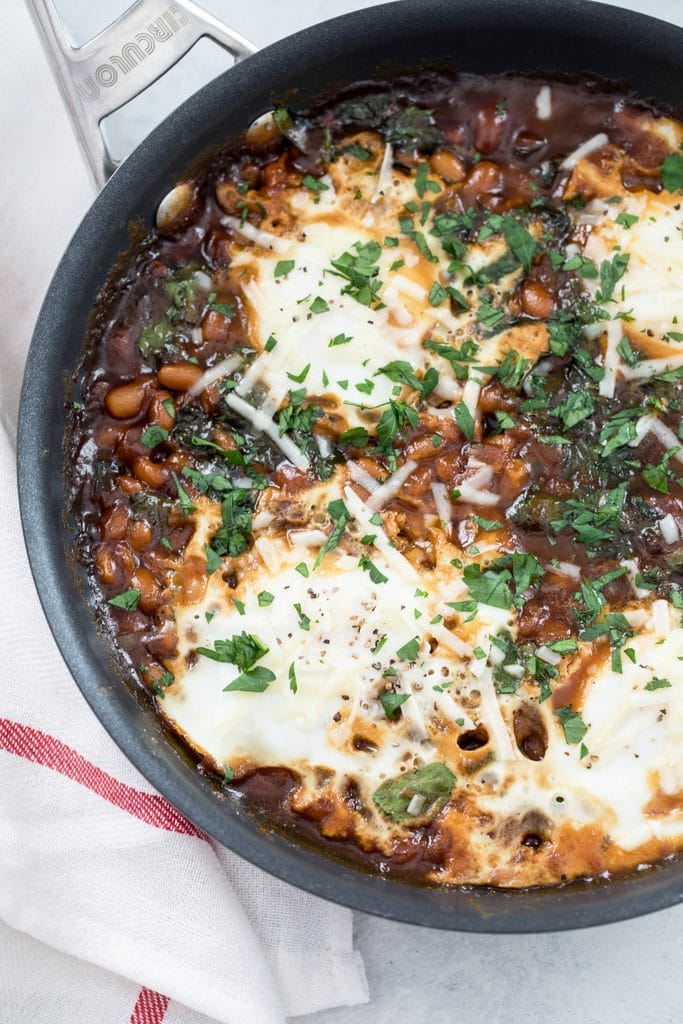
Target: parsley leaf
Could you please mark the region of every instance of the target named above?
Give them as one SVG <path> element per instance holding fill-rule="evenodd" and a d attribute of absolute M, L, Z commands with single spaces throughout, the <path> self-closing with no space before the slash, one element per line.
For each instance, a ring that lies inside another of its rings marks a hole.
<path fill-rule="evenodd" d="M 178 497 L 180 501 L 182 510 L 185 515 L 187 515 L 196 510 L 196 505 L 194 504 L 185 490 L 182 486 L 175 472 L 172 472 L 172 477 L 176 486 Z"/>
<path fill-rule="evenodd" d="M 230 663 L 235 665 L 242 671 L 252 668 L 254 664 L 267 654 L 269 649 L 255 634 L 248 634 L 244 631 L 235 635 L 231 638 L 223 640 L 219 639 L 214 642 L 213 649 L 202 647 L 196 649 L 196 653 L 221 663 Z"/>
<path fill-rule="evenodd" d="M 583 389 L 577 392 L 572 392 L 557 406 L 552 410 L 552 414 L 562 419 L 565 428 L 570 429 L 592 415 L 594 411 L 594 402 L 588 390 Z"/>
<path fill-rule="evenodd" d="M 410 363 L 403 360 L 393 360 L 376 371 L 375 376 L 382 374 L 388 377 L 391 381 L 421 391 L 422 383 L 415 373 Z"/>
<path fill-rule="evenodd" d="M 393 779 L 387 780 L 373 793 L 372 799 L 385 816 L 396 822 L 408 821 L 412 818 L 434 817 L 445 805 L 455 782 L 455 776 L 446 766 L 438 762 L 433 762 Z M 415 797 L 422 797 L 418 813 L 412 813 L 408 810 Z"/>
<path fill-rule="evenodd" d="M 140 438 L 140 442 L 148 448 L 153 449 L 168 439 L 169 431 L 154 424 L 144 431 Z"/>
<path fill-rule="evenodd" d="M 502 226 L 506 242 L 513 254 L 522 266 L 525 272 L 529 271 L 538 247 L 528 230 L 512 216 L 504 216 Z"/>
<path fill-rule="evenodd" d="M 288 275 L 294 268 L 295 264 L 295 260 L 281 260 L 276 263 L 274 270 L 274 278 L 277 278 Z"/>
<path fill-rule="evenodd" d="M 382 693 L 380 696 L 380 702 L 387 718 L 391 719 L 395 717 L 397 712 L 401 705 L 407 701 L 411 695 L 410 694 L 390 693 Z"/>
<path fill-rule="evenodd" d="M 317 569 L 328 552 L 336 548 L 349 520 L 351 517 L 345 504 L 340 498 L 328 504 L 328 512 L 335 525 L 327 539 L 322 545 L 314 562 L 313 569 Z"/>
<path fill-rule="evenodd" d="M 670 459 L 680 450 L 680 446 L 674 446 L 665 453 L 660 463 L 656 464 L 648 464 L 643 468 L 642 473 L 643 478 L 650 487 L 662 493 L 669 494 L 669 486 L 668 482 L 670 473 L 669 464 Z"/>
<path fill-rule="evenodd" d="M 661 178 L 664 189 L 671 193 L 683 189 L 683 156 L 679 151 L 668 155 L 661 166 Z"/>
<path fill-rule="evenodd" d="M 253 510 L 251 502 L 251 491 L 239 488 L 226 494 L 221 503 L 221 515 L 222 525 L 211 539 L 211 546 L 218 555 L 236 557 L 241 554 L 247 549 L 251 533 Z"/>
<path fill-rule="evenodd" d="M 383 574 L 379 568 L 368 558 L 370 557 L 364 555 L 359 560 L 359 567 L 368 573 L 373 583 L 378 584 L 382 584 L 388 582 L 388 577 Z"/>
<path fill-rule="evenodd" d="M 668 679 L 664 678 L 653 677 L 645 686 L 645 691 L 653 691 L 665 688 L 670 688 L 672 684 Z"/>
<path fill-rule="evenodd" d="M 107 603 L 117 608 L 127 611 L 136 611 L 141 597 L 141 591 L 131 588 L 114 597 L 110 598 Z"/>
<path fill-rule="evenodd" d="M 420 643 L 418 637 L 416 636 L 398 649 L 396 652 L 396 657 L 400 660 L 412 662 L 416 661 L 418 656 Z"/>
<path fill-rule="evenodd" d="M 352 427 L 343 432 L 339 437 L 339 442 L 344 445 L 349 445 L 353 447 L 366 447 L 369 441 L 369 434 L 365 427 Z"/>
<path fill-rule="evenodd" d="M 627 253 L 616 253 L 611 261 L 609 259 L 603 260 L 600 266 L 600 289 L 596 294 L 596 300 L 600 303 L 605 303 L 612 300 L 615 287 L 618 282 L 623 276 L 627 268 L 631 256 Z"/>
<path fill-rule="evenodd" d="M 574 711 L 570 705 L 568 705 L 555 711 L 555 713 L 561 722 L 563 729 L 565 741 L 569 744 L 576 744 L 580 742 L 589 730 L 578 713 Z"/>
<path fill-rule="evenodd" d="M 480 565 L 474 563 L 466 566 L 463 572 L 463 578 L 469 589 L 472 598 L 475 602 L 503 609 L 511 609 L 513 602 L 512 593 L 509 586 L 511 575 L 507 569 L 498 570 L 490 568 L 482 570 Z"/>
<path fill-rule="evenodd" d="M 378 242 L 371 241 L 366 243 L 356 242 L 353 247 L 356 251 L 355 255 L 351 252 L 344 252 L 338 258 L 331 261 L 333 270 L 327 272 L 343 278 L 348 282 L 342 289 L 342 294 L 348 294 L 361 304 L 369 307 L 378 301 L 378 294 L 381 284 L 377 277 L 379 270 L 378 261 L 381 254 L 381 247 Z"/>
<path fill-rule="evenodd" d="M 224 688 L 224 692 L 233 691 L 256 692 L 263 692 L 267 689 L 269 684 L 275 680 L 276 676 L 272 671 L 262 666 L 257 666 L 254 668 L 246 671 L 239 675 L 229 684 Z"/>
<path fill-rule="evenodd" d="M 639 219 L 639 217 L 622 211 L 618 215 L 615 220 L 616 223 L 628 229 L 634 225 Z"/>
<path fill-rule="evenodd" d="M 464 435 L 467 441 L 471 443 L 474 438 L 474 420 L 468 407 L 461 401 L 455 405 L 453 411 L 455 420 L 458 426 Z"/>
<path fill-rule="evenodd" d="M 302 179 L 302 185 L 304 186 L 314 193 L 318 193 L 329 189 L 329 186 L 323 182 L 309 174 L 307 174 Z"/>
<path fill-rule="evenodd" d="M 482 301 L 476 311 L 476 318 L 488 330 L 493 331 L 501 324 L 504 319 L 504 314 L 501 309 L 494 308 L 488 301 Z"/>
<path fill-rule="evenodd" d="M 423 347 L 436 353 L 449 362 L 458 380 L 465 380 L 469 372 L 469 365 L 475 361 L 479 347 L 473 340 L 469 339 L 464 341 L 460 349 L 445 342 L 430 340 L 424 342 Z"/>

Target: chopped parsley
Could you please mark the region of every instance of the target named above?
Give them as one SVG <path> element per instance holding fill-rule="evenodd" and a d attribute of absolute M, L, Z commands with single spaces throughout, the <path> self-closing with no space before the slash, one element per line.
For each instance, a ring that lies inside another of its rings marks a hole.
<path fill-rule="evenodd" d="M 467 406 L 461 401 L 455 405 L 453 412 L 456 423 L 464 435 L 467 441 L 471 443 L 474 438 L 474 420 L 472 414 Z"/>
<path fill-rule="evenodd" d="M 370 560 L 368 556 L 364 555 L 359 559 L 358 564 L 360 568 L 367 572 L 372 582 L 379 585 L 388 582 L 388 577 L 382 573 L 380 569 Z"/>
<path fill-rule="evenodd" d="M 328 190 L 329 186 L 323 182 L 309 174 L 307 174 L 302 179 L 302 185 L 314 193 L 319 193 Z"/>
<path fill-rule="evenodd" d="M 238 675 L 231 683 L 224 687 L 224 692 L 233 691 L 256 692 L 262 693 L 268 688 L 269 684 L 275 680 L 276 676 L 271 670 L 261 666 L 257 666 Z"/>
<path fill-rule="evenodd" d="M 432 818 L 445 806 L 455 782 L 455 776 L 446 766 L 438 762 L 433 762 L 382 783 L 372 796 L 373 800 L 383 814 L 391 820 L 397 822 L 409 821 L 413 818 Z"/>
<path fill-rule="evenodd" d="M 213 648 L 199 647 L 195 650 L 199 654 L 217 662 L 234 664 L 242 671 L 252 668 L 254 664 L 269 652 L 269 648 L 256 635 L 243 632 L 236 634 L 230 638 L 223 640 L 219 639 L 214 642 Z"/>
<path fill-rule="evenodd" d="M 668 679 L 664 678 L 653 677 L 645 686 L 645 691 L 653 691 L 666 688 L 670 688 L 672 685 Z"/>
<path fill-rule="evenodd" d="M 350 518 L 350 514 L 344 503 L 340 498 L 328 504 L 328 514 L 335 524 L 330 534 L 327 539 L 321 547 L 315 560 L 313 568 L 314 570 L 318 568 L 326 554 L 336 548 Z"/>
<path fill-rule="evenodd" d="M 396 717 L 398 710 L 409 698 L 411 694 L 389 693 L 382 693 L 380 696 L 380 702 L 387 718 L 390 719 Z"/>
<path fill-rule="evenodd" d="M 151 425 L 143 432 L 140 438 L 141 443 L 150 449 L 153 449 L 168 439 L 169 431 L 156 425 Z"/>
<path fill-rule="evenodd" d="M 576 744 L 580 743 L 588 731 L 588 728 L 579 714 L 570 707 L 572 706 L 568 705 L 555 711 L 556 716 L 558 717 L 562 725 L 565 741 L 569 744 Z"/>
<path fill-rule="evenodd" d="M 412 662 L 416 661 L 418 656 L 420 643 L 418 637 L 416 636 L 398 649 L 396 652 L 396 657 L 400 660 Z"/>
<path fill-rule="evenodd" d="M 672 193 L 683 189 L 683 156 L 680 151 L 669 154 L 663 162 L 660 169 L 662 184 L 665 190 Z"/>
<path fill-rule="evenodd" d="M 379 270 L 378 261 L 381 254 L 381 247 L 378 242 L 371 241 L 366 243 L 358 242 L 354 244 L 355 253 L 347 251 L 337 258 L 331 261 L 333 270 L 327 272 L 346 280 L 347 284 L 342 287 L 342 294 L 350 296 L 363 305 L 371 307 L 379 302 L 378 293 L 382 283 L 377 277 Z"/>
<path fill-rule="evenodd" d="M 141 591 L 133 588 L 131 588 L 109 599 L 107 603 L 115 607 L 125 611 L 136 611 L 141 597 Z"/>
<path fill-rule="evenodd" d="M 281 260 L 276 263 L 274 270 L 274 277 L 277 278 L 287 276 L 294 268 L 295 264 L 295 260 Z"/>

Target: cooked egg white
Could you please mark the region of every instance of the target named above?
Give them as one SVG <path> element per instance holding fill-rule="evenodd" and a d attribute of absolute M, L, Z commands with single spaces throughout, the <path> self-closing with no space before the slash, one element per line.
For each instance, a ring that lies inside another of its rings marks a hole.
<path fill-rule="evenodd" d="M 583 252 L 598 266 L 618 254 L 628 254 L 629 260 L 625 273 L 614 288 L 614 302 L 607 307 L 612 314 L 621 313 L 634 319 L 621 322 L 623 328 L 632 323 L 635 329 L 650 333 L 654 340 L 666 340 L 672 352 L 683 353 L 683 344 L 665 337 L 670 332 L 680 330 L 679 320 L 683 306 L 683 204 L 680 197 L 664 191 L 658 195 L 645 191 L 638 193 L 627 193 L 618 204 L 594 199 L 581 214 L 579 220 L 590 228 Z M 601 290 L 600 279 L 587 279 L 586 283 L 594 296 Z"/>
<path fill-rule="evenodd" d="M 252 327 L 250 340 L 259 353 L 245 374 L 236 392 L 247 399 L 258 389 L 267 393 L 264 404 L 271 413 L 281 405 L 288 391 L 304 385 L 309 393 L 335 396 L 351 427 L 363 422 L 362 411 L 383 405 L 396 393 L 396 385 L 378 370 L 393 360 L 405 360 L 419 373 L 436 364 L 443 371 L 443 362 L 422 345 L 428 337 L 458 343 L 471 336 L 476 326 L 476 309 L 480 295 L 491 298 L 508 290 L 520 271 L 511 272 L 485 291 L 463 284 L 470 270 L 476 271 L 502 257 L 506 248 L 503 238 L 493 235 L 468 248 L 468 268 L 449 275 L 444 269 L 450 262 L 437 237 L 423 233 L 435 263 L 400 230 L 399 220 L 405 203 L 415 202 L 414 178 L 394 172 L 384 174 L 384 186 L 368 189 L 366 172 L 353 174 L 345 160 L 333 167 L 325 190 L 314 195 L 304 186 L 289 198 L 292 215 L 296 217 L 297 232 L 284 237 L 248 229 L 233 218 L 226 218 L 235 231 L 231 266 L 248 277 L 241 289 Z M 372 306 L 363 305 L 343 291 L 349 282 L 336 272 L 332 262 L 370 242 L 382 244 L 377 276 L 380 286 Z M 427 299 L 434 284 L 451 286 L 465 293 L 470 305 L 467 310 L 452 309 L 448 301 L 433 305 Z M 489 361 L 512 344 L 503 334 L 489 339 L 480 357 Z M 456 380 L 442 382 L 450 398 L 462 392 Z M 287 273 L 281 273 L 283 262 L 294 264 Z M 365 198 L 357 200 L 361 185 Z"/>
<path fill-rule="evenodd" d="M 482 857 L 477 870 L 484 881 L 495 858 L 495 831 L 507 820 L 540 811 L 553 825 L 596 825 L 623 850 L 633 850 L 653 839 L 683 837 L 683 812 L 654 813 L 649 808 L 657 794 L 674 798 L 683 792 L 683 632 L 678 611 L 645 595 L 641 604 L 646 610 L 620 674 L 611 669 L 608 657 L 590 673 L 580 710 L 588 730 L 581 745 L 568 742 L 550 701 L 536 706 L 549 736 L 544 760 L 530 761 L 519 753 L 512 722 L 524 695 L 497 695 L 492 677 L 496 659 L 490 636 L 514 625 L 514 614 L 481 604 L 472 619 L 449 608 L 469 595 L 461 571 L 450 560 L 463 552 L 440 540 L 438 565 L 431 573 L 420 573 L 398 553 L 372 516 L 390 493 L 362 497 L 348 485 L 354 479 L 372 493 L 374 483 L 349 466 L 308 496 L 310 508 L 323 509 L 329 500 L 343 498 L 352 517 L 343 541 L 314 568 L 315 557 L 332 526 L 317 519 L 284 536 L 275 532 L 267 497 L 259 501 L 253 549 L 242 559 L 239 587 L 232 591 L 217 572 L 210 577 L 204 595 L 194 604 L 175 603 L 179 653 L 171 666 L 176 680 L 165 693 L 161 711 L 191 744 L 221 768 L 290 767 L 312 797 L 320 786 L 318 768 L 332 774 L 324 784 L 339 792 L 349 778 L 357 784 L 367 815 L 360 829 L 385 846 L 396 827 L 373 805 L 372 794 L 382 782 L 435 760 L 450 764 L 459 786 L 494 823 L 489 830 L 473 830 L 472 842 Z M 425 236 L 439 263 L 430 262 L 398 228 L 399 210 L 414 194 L 412 180 L 392 173 L 386 152 L 380 166 L 352 174 L 346 162 L 332 168 L 323 192 L 296 191 L 290 200 L 297 231 L 273 235 L 233 223 L 232 267 L 245 273 L 242 293 L 257 354 L 235 391 L 243 414 L 272 418 L 292 389 L 335 396 L 349 427 L 363 422 L 363 407 L 379 406 L 404 390 L 378 371 L 391 360 L 405 360 L 420 374 L 433 364 L 441 373 L 440 393 L 456 401 L 461 397 L 476 416 L 481 375 L 463 383 L 422 344 L 430 336 L 460 344 L 474 330 L 480 292 L 470 289 L 468 311 L 430 305 L 427 297 L 434 282 L 465 289 L 463 273 L 447 276 L 448 258 L 434 237 Z M 609 310 L 633 316 L 633 328 L 660 344 L 653 357 L 681 359 L 683 345 L 666 338 L 683 306 L 682 206 L 673 196 L 627 195 L 619 205 L 596 200 L 576 218 L 584 238 L 582 252 L 598 266 L 619 251 L 631 257 Z M 195 652 L 242 633 L 256 635 L 268 650 L 257 663 L 275 676 L 262 693 L 224 690 L 239 674 L 238 668 Z M 354 245 L 397 238 L 379 257 L 379 308 L 366 307 L 342 292 L 347 282 L 334 273 L 333 262 Z M 546 329 L 539 325 L 501 332 L 483 342 L 480 359 L 491 365 L 510 347 L 534 359 L 546 349 Z M 485 759 L 473 766 L 458 747 L 457 736 L 482 725 L 488 736 Z M 469 249 L 474 270 L 501 256 L 505 245 L 495 236 Z M 606 334 L 612 381 L 625 369 L 615 352 L 627 321 L 612 320 Z M 216 515 L 202 507 L 188 555 L 201 555 Z M 386 691 L 408 696 L 397 719 L 388 719 L 379 698 Z M 474 465 L 472 494 L 484 505 L 497 500 Z M 418 654 L 409 660 L 397 653 L 415 638 Z M 380 583 L 360 561 L 365 554 L 382 578 Z M 627 227 L 615 221 L 621 211 L 638 219 Z M 502 291 L 514 285 L 515 273 L 496 285 Z M 671 685 L 646 690 L 653 679 L 664 679 Z M 294 262 L 286 273 L 275 273 L 282 260 Z M 601 282 L 586 280 L 594 296 Z M 562 664 L 558 685 L 572 667 Z M 364 548 L 359 538 L 374 535 Z"/>

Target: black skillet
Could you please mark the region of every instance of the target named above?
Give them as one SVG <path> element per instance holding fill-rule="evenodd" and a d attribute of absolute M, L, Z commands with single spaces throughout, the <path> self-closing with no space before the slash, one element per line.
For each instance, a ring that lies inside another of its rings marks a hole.
<path fill-rule="evenodd" d="M 418 69 L 436 58 L 448 58 L 463 70 L 484 73 L 509 71 L 588 72 L 626 83 L 641 95 L 680 112 L 683 99 L 683 30 L 664 22 L 584 0 L 404 0 L 341 17 L 293 35 L 249 57 L 199 91 L 149 135 L 107 183 L 73 237 L 56 272 L 39 316 L 28 358 L 21 403 L 18 446 L 19 480 L 23 524 L 32 570 L 47 619 L 61 651 L 87 701 L 110 735 L 147 779 L 192 821 L 236 853 L 288 882 L 351 907 L 406 922 L 449 929 L 488 932 L 535 932 L 582 927 L 624 919 L 676 904 L 683 898 L 683 859 L 673 859 L 630 875 L 520 892 L 478 888 L 429 888 L 414 886 L 360 870 L 264 825 L 233 794 L 222 795 L 167 738 L 151 706 L 137 688 L 119 678 L 105 639 L 99 636 L 70 555 L 71 535 L 62 518 L 65 499 L 62 446 L 66 409 L 64 383 L 78 360 L 89 311 L 114 256 L 128 245 L 127 224 L 141 214 L 149 221 L 172 181 L 203 149 L 243 130 L 255 117 L 282 101 L 305 104 L 325 89 L 374 76 L 384 64 L 398 70 Z M 181 2 L 172 6 L 179 36 L 199 13 Z M 101 62 L 95 83 L 104 97 L 111 74 Z M 239 56 L 249 50 L 235 35 L 221 41 Z M 150 9 L 167 10 L 153 0 L 143 0 L 136 13 Z M 165 41 L 157 37 L 155 63 Z M 157 19 L 168 42 L 170 28 Z"/>

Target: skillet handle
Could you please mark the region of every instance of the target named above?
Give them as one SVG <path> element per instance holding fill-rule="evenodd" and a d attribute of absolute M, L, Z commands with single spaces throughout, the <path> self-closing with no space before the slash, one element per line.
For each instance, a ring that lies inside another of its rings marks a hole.
<path fill-rule="evenodd" d="M 175 64 L 203 37 L 209 36 L 233 56 L 235 63 L 255 52 L 255 46 L 190 0 L 138 0 L 114 22 L 82 46 L 74 48 L 69 41 L 52 0 L 28 0 L 28 5 L 54 72 L 78 139 L 90 167 L 96 186 L 100 189 L 119 164 L 112 157 L 100 127 L 103 119 L 141 93 Z"/>

